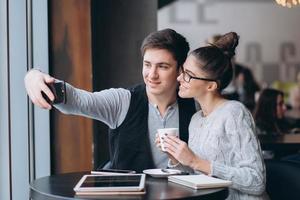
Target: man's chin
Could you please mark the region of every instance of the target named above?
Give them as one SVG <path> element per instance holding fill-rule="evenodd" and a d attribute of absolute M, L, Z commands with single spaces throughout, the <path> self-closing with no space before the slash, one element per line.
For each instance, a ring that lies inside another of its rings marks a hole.
<path fill-rule="evenodd" d="M 152 94 L 158 95 L 162 93 L 162 92 L 159 88 L 147 86 L 147 92 L 151 93 Z"/>

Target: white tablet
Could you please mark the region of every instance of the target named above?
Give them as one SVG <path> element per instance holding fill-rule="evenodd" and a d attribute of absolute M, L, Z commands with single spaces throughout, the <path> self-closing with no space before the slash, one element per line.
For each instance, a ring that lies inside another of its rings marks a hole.
<path fill-rule="evenodd" d="M 134 191 L 140 191 L 144 190 L 145 186 L 145 174 L 125 174 L 123 175 L 84 175 L 77 184 L 74 188 L 75 193 L 76 192 L 116 192 L 129 191 L 127 192 Z"/>

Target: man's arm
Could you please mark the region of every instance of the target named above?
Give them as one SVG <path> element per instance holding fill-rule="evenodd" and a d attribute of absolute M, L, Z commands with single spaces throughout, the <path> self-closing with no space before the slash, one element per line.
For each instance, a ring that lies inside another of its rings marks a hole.
<path fill-rule="evenodd" d="M 54 106 L 63 113 L 70 114 L 81 115 L 101 121 L 107 124 L 111 128 L 116 128 L 122 123 L 126 116 L 127 112 L 129 108 L 131 95 L 130 91 L 123 89 L 111 89 L 93 93 L 82 90 L 75 88 L 68 84 L 66 84 L 66 90 L 67 100 L 66 104 L 58 104 Z M 43 97 L 42 92 L 52 101 L 54 100 L 54 96 L 50 89 L 47 85 L 55 82 L 55 78 L 38 70 L 33 69 L 29 71 L 26 75 L 24 79 L 26 90 L 30 98 L 34 104 L 44 109 L 51 109 L 52 107 L 50 103 Z"/>
<path fill-rule="evenodd" d="M 101 92 L 90 92 L 76 88 L 67 83 L 66 84 L 66 90 L 67 100 L 66 104 L 58 104 L 54 105 L 58 110 L 66 114 L 70 114 L 79 115 L 87 117 L 101 121 L 108 125 L 111 128 L 115 128 L 119 126 L 124 120 L 128 111 L 130 103 L 131 95 L 130 91 L 122 88 L 115 88 L 99 91 Z"/>

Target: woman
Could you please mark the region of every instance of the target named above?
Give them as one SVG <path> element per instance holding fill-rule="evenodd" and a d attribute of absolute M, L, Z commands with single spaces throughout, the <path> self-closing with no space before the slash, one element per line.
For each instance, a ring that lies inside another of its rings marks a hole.
<path fill-rule="evenodd" d="M 261 154 L 261 150 L 257 139 L 255 135 L 255 126 L 254 121 L 248 109 L 239 102 L 227 100 L 221 95 L 221 91 L 228 85 L 232 78 L 232 64 L 231 60 L 238 42 L 238 36 L 234 31 L 223 36 L 216 42 L 214 46 L 209 46 L 196 49 L 189 55 L 184 65 L 183 73 L 177 78 L 180 83 L 179 96 L 186 98 L 195 98 L 199 103 L 202 109 L 193 116 L 189 126 L 189 146 L 184 142 L 178 138 L 170 136 L 163 137 L 166 150 L 170 158 L 169 167 L 185 168 L 187 167 L 195 173 L 202 173 L 223 179 L 232 181 L 232 185 L 229 189 L 229 194 L 228 199 L 264 199 L 265 181 L 265 169 Z M 156 142 L 158 147 L 160 147 L 160 142 L 157 137 Z"/>
<path fill-rule="evenodd" d="M 236 79 L 238 87 L 239 99 L 251 112 L 254 110 L 255 104 L 255 95 L 260 89 L 260 88 L 254 77 L 252 72 L 249 68 L 243 67 L 238 75 Z"/>
<path fill-rule="evenodd" d="M 298 132 L 299 128 L 293 128 L 292 124 L 288 122 L 284 116 L 286 109 L 284 102 L 284 92 L 274 89 L 264 89 L 261 93 L 258 100 L 256 107 L 254 111 L 254 117 L 256 125 L 257 133 L 258 137 L 261 141 L 273 139 L 281 135 L 288 133 Z M 283 150 L 276 150 L 263 149 L 263 155 L 264 159 L 280 158 L 286 154 Z"/>
<path fill-rule="evenodd" d="M 263 90 L 260 95 L 254 112 L 254 117 L 257 128 L 257 135 L 264 137 L 271 137 L 280 135 L 289 131 L 290 126 L 283 116 L 286 110 L 286 107 L 284 103 L 284 96 L 283 92 L 275 89 L 268 89 Z"/>

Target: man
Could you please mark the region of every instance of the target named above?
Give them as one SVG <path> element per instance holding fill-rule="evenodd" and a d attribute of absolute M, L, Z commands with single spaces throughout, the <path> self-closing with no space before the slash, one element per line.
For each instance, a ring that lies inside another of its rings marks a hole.
<path fill-rule="evenodd" d="M 155 148 L 155 136 L 158 128 L 179 127 L 180 138 L 187 142 L 188 138 L 188 125 L 192 115 L 195 111 L 195 105 L 193 100 L 189 99 L 182 99 L 177 96 L 177 90 L 178 84 L 176 79 L 180 72 L 189 50 L 189 46 L 185 38 L 173 30 L 169 29 L 165 29 L 150 34 L 145 38 L 141 47 L 141 51 L 143 58 L 143 75 L 144 83 L 129 89 L 117 88 L 119 89 L 110 89 L 92 93 L 75 88 L 68 84 L 66 84 L 67 103 L 63 104 L 57 104 L 55 107 L 63 113 L 80 115 L 89 117 L 103 122 L 109 126 L 110 130 L 109 138 L 110 142 L 110 154 L 111 168 L 120 169 L 130 169 L 139 172 L 148 168 L 166 168 L 168 157 Z M 54 97 L 51 91 L 46 85 L 55 82 L 54 78 L 37 70 L 30 70 L 25 77 L 25 86 L 28 94 L 33 103 L 45 109 L 51 109 L 51 105 L 45 100 L 41 94 L 42 90 L 52 102 Z"/>

